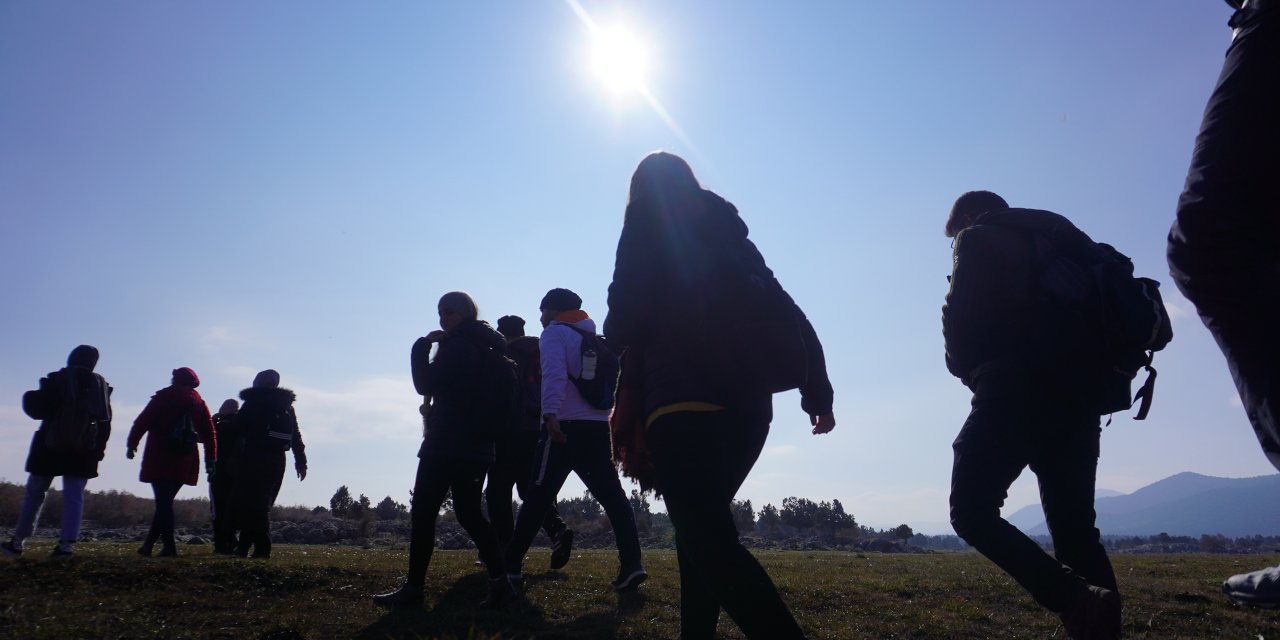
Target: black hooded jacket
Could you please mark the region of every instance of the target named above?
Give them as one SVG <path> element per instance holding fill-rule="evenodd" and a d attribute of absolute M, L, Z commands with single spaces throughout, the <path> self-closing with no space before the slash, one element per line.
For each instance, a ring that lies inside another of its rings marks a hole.
<path fill-rule="evenodd" d="M 307 468 L 305 448 L 293 406 L 297 394 L 287 388 L 250 387 L 241 391 L 239 396 L 243 403 L 233 420 L 227 421 L 228 434 L 219 433 L 220 442 L 224 436 L 229 440 L 243 443 L 243 450 L 232 456 L 245 459 L 275 453 L 284 454 L 270 442 L 267 432 L 272 416 L 281 411 L 287 412 L 292 418 L 295 426 L 290 448 L 293 452 L 296 468 Z"/>
<path fill-rule="evenodd" d="M 38 389 L 26 392 L 23 397 L 23 409 L 31 418 L 41 420 L 40 428 L 33 435 L 25 468 L 28 473 L 45 476 L 67 476 L 87 478 L 98 477 L 98 464 L 104 458 L 106 446 L 111 433 L 111 411 L 109 401 L 105 408 L 106 418 L 97 421 L 97 446 L 95 451 L 82 455 L 63 454 L 52 451 L 45 445 L 46 421 L 54 417 L 63 400 L 63 390 L 70 384 L 80 389 L 106 387 L 108 397 L 113 390 L 99 374 L 93 373 L 92 367 L 69 366 L 47 375 L 40 380 Z"/>
<path fill-rule="evenodd" d="M 617 250 L 615 268 L 608 296 L 609 311 L 603 330 L 610 344 L 641 355 L 646 415 L 659 407 L 686 401 L 710 402 L 727 406 L 768 407 L 770 394 L 742 388 L 730 364 L 708 350 L 706 337 L 715 330 L 716 319 L 725 317 L 728 301 L 718 294 L 731 289 L 725 268 L 737 259 L 726 254 L 745 245 L 752 272 L 772 275 L 759 251 L 748 238 L 748 228 L 732 204 L 710 191 L 700 190 L 677 194 L 663 203 L 642 200 L 629 204 Z M 794 307 L 804 336 L 808 368 L 807 382 L 801 389 L 803 409 L 814 416 L 832 411 L 833 393 L 820 340 L 799 306 Z"/>
<path fill-rule="evenodd" d="M 484 349 L 493 349 L 505 353 L 506 342 L 504 337 L 483 321 L 470 321 L 462 324 L 440 341 L 436 356 L 430 359 L 431 343 L 421 337 L 413 346 L 411 352 L 411 371 L 415 389 L 425 398 L 424 439 L 418 456 L 444 456 L 480 462 L 492 463 L 494 459 L 494 443 L 491 437 L 481 435 L 475 425 L 477 388 L 481 380 Z"/>

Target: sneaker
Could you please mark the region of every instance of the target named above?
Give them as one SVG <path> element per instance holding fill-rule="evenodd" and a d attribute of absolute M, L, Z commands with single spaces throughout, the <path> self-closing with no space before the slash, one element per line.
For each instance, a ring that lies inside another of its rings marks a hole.
<path fill-rule="evenodd" d="M 647 579 L 648 573 L 641 567 L 631 570 L 622 570 L 616 580 L 611 583 L 612 587 L 617 591 L 627 591 L 637 588 L 641 583 Z"/>
<path fill-rule="evenodd" d="M 51 558 L 70 557 L 74 555 L 74 550 L 70 548 L 59 545 L 54 548 L 50 555 Z"/>
<path fill-rule="evenodd" d="M 551 547 L 550 568 L 553 570 L 558 570 L 564 567 L 569 561 L 571 557 L 572 546 L 574 538 L 574 531 L 571 529 L 564 529 L 553 541 Z"/>
<path fill-rule="evenodd" d="M 518 598 L 518 595 L 512 583 L 508 577 L 504 576 L 499 578 L 488 580 L 488 594 L 485 599 L 481 601 L 480 607 L 489 609 L 502 607 Z"/>
<path fill-rule="evenodd" d="M 23 552 L 23 550 L 20 546 L 16 545 L 14 541 L 10 540 L 0 544 L 0 553 L 3 553 L 5 556 L 14 557 L 20 556 Z"/>
<path fill-rule="evenodd" d="M 1080 595 L 1073 606 L 1059 615 L 1068 637 L 1074 640 L 1114 640 L 1120 637 L 1120 626 L 1121 603 L 1120 596 L 1116 591 L 1090 585 Z"/>
<path fill-rule="evenodd" d="M 422 587 L 415 587 L 405 584 L 395 591 L 373 596 L 372 600 L 375 605 L 390 608 L 413 608 L 422 606 L 424 597 L 424 591 Z"/>
<path fill-rule="evenodd" d="M 1273 608 L 1280 607 L 1280 566 L 1267 568 L 1252 572 L 1232 576 L 1223 583 L 1222 590 L 1233 602 L 1244 605 L 1265 608 Z"/>

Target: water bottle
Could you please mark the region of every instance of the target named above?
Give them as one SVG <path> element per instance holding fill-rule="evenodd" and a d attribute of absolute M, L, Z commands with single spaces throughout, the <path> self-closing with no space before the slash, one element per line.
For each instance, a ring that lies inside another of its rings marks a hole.
<path fill-rule="evenodd" d="M 597 360 L 597 353 L 594 348 L 584 345 L 582 353 L 582 370 L 580 379 L 588 381 L 595 379 Z"/>

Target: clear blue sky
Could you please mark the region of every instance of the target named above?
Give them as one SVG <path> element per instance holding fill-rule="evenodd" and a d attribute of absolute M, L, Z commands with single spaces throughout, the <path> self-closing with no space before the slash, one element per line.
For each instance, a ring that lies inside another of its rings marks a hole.
<path fill-rule="evenodd" d="M 408 499 L 420 430 L 408 368 L 409 345 L 435 326 L 434 303 L 447 289 L 469 290 L 488 319 L 515 312 L 534 322 L 540 297 L 549 287 L 571 287 L 601 319 L 631 170 L 645 153 L 661 147 L 687 156 L 706 185 L 737 204 L 772 267 L 813 320 L 826 345 L 839 425 L 829 437 L 812 437 L 794 394 L 780 395 L 769 446 L 741 493 L 757 506 L 791 495 L 840 500 L 863 523 L 945 531 L 951 441 L 967 413 L 968 393 L 943 367 L 939 314 L 951 256 L 942 225 L 954 196 L 973 188 L 995 189 L 1015 205 L 1057 210 L 1134 257 L 1140 272 L 1160 279 L 1175 315 L 1175 342 L 1156 359 L 1161 372 L 1153 414 L 1142 424 L 1121 416 L 1105 431 L 1098 486 L 1127 492 L 1182 470 L 1237 477 L 1272 473 L 1254 441 L 1214 343 L 1168 280 L 1162 250 L 1203 108 L 1229 39 L 1227 7 L 1220 1 L 950 2 L 582 2 L 601 24 L 623 19 L 651 48 L 647 86 L 688 136 L 682 138 L 637 95 L 612 96 L 587 69 L 588 31 L 568 4 L 555 0 L 480 3 L 198 2 L 77 3 L 0 1 L 0 292 L 5 302 L 0 350 L 0 476 L 19 482 L 33 423 L 20 410 L 20 395 L 82 342 L 101 348 L 100 370 L 115 385 L 116 429 L 96 488 L 150 493 L 124 455 L 124 434 L 146 401 L 178 365 L 194 367 L 213 408 L 271 366 L 293 390 L 313 466 L 305 484 L 287 478 L 280 502 L 323 505 L 341 483 L 372 498 Z M 1014 487 L 1010 508 L 1035 501 L 1034 484 L 1024 478 Z"/>

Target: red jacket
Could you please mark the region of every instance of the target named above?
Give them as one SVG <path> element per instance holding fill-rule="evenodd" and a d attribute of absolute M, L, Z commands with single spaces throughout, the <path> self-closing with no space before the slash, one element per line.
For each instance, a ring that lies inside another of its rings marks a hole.
<path fill-rule="evenodd" d="M 211 416 L 206 403 L 194 388 L 177 385 L 172 385 L 157 392 L 135 421 L 127 440 L 128 449 L 136 449 L 144 433 L 149 433 L 144 451 L 139 479 L 143 482 L 178 482 L 194 486 L 198 480 L 200 468 L 199 454 L 196 450 L 186 453 L 174 453 L 169 447 L 170 431 L 184 412 L 189 412 L 199 440 L 203 445 L 206 459 L 217 460 L 216 439 Z"/>

